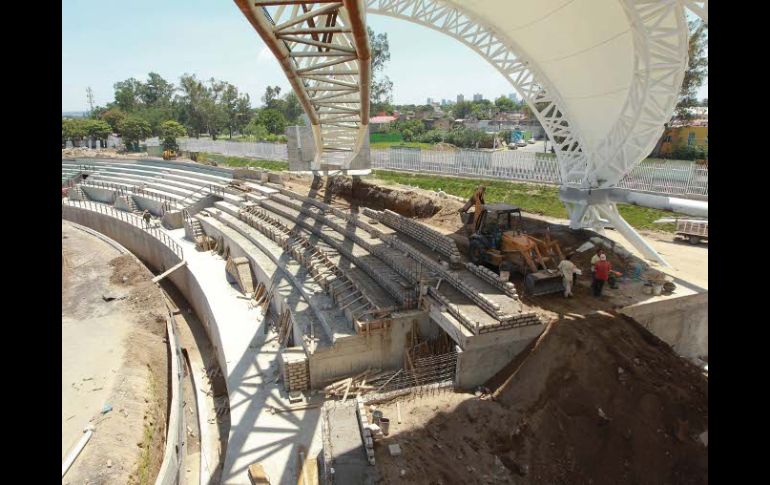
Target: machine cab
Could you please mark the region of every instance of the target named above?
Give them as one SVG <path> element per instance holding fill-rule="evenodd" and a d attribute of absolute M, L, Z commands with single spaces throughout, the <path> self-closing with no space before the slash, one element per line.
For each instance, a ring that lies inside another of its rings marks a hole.
<path fill-rule="evenodd" d="M 479 227 L 478 228 L 479 232 L 486 234 L 499 233 L 503 233 L 511 231 L 518 232 L 521 228 L 521 212 L 519 207 L 508 204 L 489 204 L 484 206 L 484 213 L 481 218 Z"/>

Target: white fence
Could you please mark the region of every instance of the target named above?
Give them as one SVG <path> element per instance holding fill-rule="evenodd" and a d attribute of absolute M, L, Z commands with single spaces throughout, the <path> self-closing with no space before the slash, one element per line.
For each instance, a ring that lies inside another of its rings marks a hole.
<path fill-rule="evenodd" d="M 231 156 L 247 157 L 274 160 L 288 160 L 287 144 L 252 142 L 236 142 L 224 140 L 197 139 L 191 138 L 178 140 L 180 150 L 187 151 L 216 153 Z M 147 146 L 159 146 L 160 142 L 157 138 L 146 140 Z"/>
<path fill-rule="evenodd" d="M 448 151 L 421 150 L 417 148 L 391 148 L 371 151 L 372 168 L 460 176 L 474 178 L 487 178 L 553 184 L 561 184 L 558 162 L 553 155 L 514 150 L 498 151 L 470 150 Z M 708 169 L 693 162 L 672 160 L 648 160 L 641 162 L 619 183 L 619 187 L 635 190 L 704 199 L 708 199 Z M 283 144 L 249 142 L 213 141 L 209 139 L 181 139 L 179 143 L 181 150 L 217 153 L 225 155 L 288 161 L 287 145 Z M 157 146 L 160 142 L 157 138 L 146 141 L 148 146 Z"/>

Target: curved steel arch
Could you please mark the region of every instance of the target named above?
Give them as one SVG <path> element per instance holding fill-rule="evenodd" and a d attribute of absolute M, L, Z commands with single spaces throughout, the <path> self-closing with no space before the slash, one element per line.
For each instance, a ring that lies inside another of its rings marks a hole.
<path fill-rule="evenodd" d="M 500 72 L 527 103 L 558 150 L 556 151 L 563 183 L 581 185 L 585 177 L 585 170 L 588 161 L 580 131 L 565 113 L 558 91 L 550 85 L 547 79 L 533 62 L 522 54 L 522 50 L 514 48 L 513 42 L 486 26 L 468 11 L 446 0 L 367 0 L 367 12 L 409 21 L 435 30 L 451 37 L 472 49 Z"/>
<path fill-rule="evenodd" d="M 315 156 L 311 167 L 319 169 L 322 162 L 342 168 L 348 167 L 361 151 L 368 133 L 369 112 L 370 52 L 362 0 L 235 0 L 235 2 L 279 62 L 309 119 L 315 145 Z"/>
<path fill-rule="evenodd" d="M 595 148 L 586 147 L 578 125 L 570 116 L 558 91 L 538 67 L 514 41 L 482 22 L 466 9 L 455 4 L 453 0 L 367 0 L 367 11 L 416 23 L 448 35 L 472 49 L 498 70 L 529 105 L 552 141 L 560 138 L 557 152 L 563 184 L 586 188 L 604 188 L 614 186 L 651 151 L 675 105 L 687 60 L 687 37 L 681 0 L 621 0 L 633 31 L 635 70 L 627 98 L 619 118 L 605 139 Z M 669 27 L 673 21 L 677 28 Z"/>

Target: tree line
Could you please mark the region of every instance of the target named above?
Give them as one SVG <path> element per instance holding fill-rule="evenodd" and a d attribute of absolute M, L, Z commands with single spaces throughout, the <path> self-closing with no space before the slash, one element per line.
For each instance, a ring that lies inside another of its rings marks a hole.
<path fill-rule="evenodd" d="M 200 80 L 194 75 L 185 74 L 180 77 L 178 84 L 173 84 L 152 71 L 144 82 L 131 78 L 114 84 L 114 100 L 105 106 L 96 106 L 91 109 L 86 119 L 64 119 L 62 123 L 62 144 L 69 140 L 76 144 L 87 138 L 105 142 L 110 133 L 118 133 L 129 148 L 150 136 L 165 137 L 175 133 L 196 137 L 206 134 L 214 139 L 226 135 L 230 138 L 237 134 L 250 136 L 261 141 L 281 141 L 286 125 L 299 123 L 303 111 L 295 94 L 291 92 L 281 96 L 281 88 L 277 86 L 268 86 L 262 99 L 263 105 L 258 108 L 252 108 L 249 94 L 240 92 L 233 84 L 212 78 L 206 81 Z"/>

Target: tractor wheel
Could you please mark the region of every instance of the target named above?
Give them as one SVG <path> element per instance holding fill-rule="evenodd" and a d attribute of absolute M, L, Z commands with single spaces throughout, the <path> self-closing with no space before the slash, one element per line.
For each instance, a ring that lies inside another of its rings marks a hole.
<path fill-rule="evenodd" d="M 477 240 L 473 240 L 470 244 L 469 253 L 469 257 L 472 263 L 479 265 L 483 264 L 483 257 L 485 250 L 484 244 Z"/>

